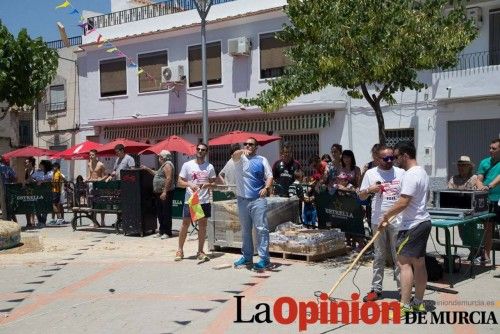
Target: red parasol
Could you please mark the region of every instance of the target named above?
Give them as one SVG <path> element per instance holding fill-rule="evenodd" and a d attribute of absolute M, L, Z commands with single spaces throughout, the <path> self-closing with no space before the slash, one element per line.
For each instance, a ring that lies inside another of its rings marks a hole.
<path fill-rule="evenodd" d="M 265 145 L 271 142 L 282 139 L 280 136 L 275 136 L 258 133 L 254 133 L 239 131 L 231 131 L 231 132 L 215 138 L 209 141 L 209 146 L 225 145 L 232 144 L 241 143 L 251 137 L 256 139 L 261 146 Z"/>
<path fill-rule="evenodd" d="M 23 148 L 14 150 L 3 155 L 3 159 L 4 158 L 8 160 L 12 158 L 21 158 L 36 157 L 45 156 L 49 157 L 59 152 L 55 151 L 54 151 L 42 148 L 32 146 L 28 146 Z"/>
<path fill-rule="evenodd" d="M 97 150 L 99 154 L 114 154 L 114 149 L 116 145 L 121 144 L 125 147 L 125 153 L 136 154 L 150 147 L 151 145 L 135 141 L 122 138 L 118 138 L 110 142 L 99 147 Z"/>
<path fill-rule="evenodd" d="M 53 159 L 77 160 L 84 160 L 89 158 L 89 154 L 90 150 L 97 149 L 102 146 L 102 144 L 90 141 L 85 141 L 85 142 L 73 146 L 52 156 Z"/>
<path fill-rule="evenodd" d="M 190 142 L 181 137 L 173 135 L 164 140 L 140 152 L 139 154 L 145 154 L 150 153 L 159 154 L 162 150 L 166 150 L 175 152 L 179 152 L 188 155 L 194 155 L 196 152 L 196 146 Z"/>

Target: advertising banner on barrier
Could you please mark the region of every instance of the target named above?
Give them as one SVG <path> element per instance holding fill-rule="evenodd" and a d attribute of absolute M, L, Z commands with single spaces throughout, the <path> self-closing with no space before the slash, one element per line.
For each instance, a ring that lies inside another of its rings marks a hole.
<path fill-rule="evenodd" d="M 315 200 L 318 218 L 318 227 L 330 225 L 335 228 L 339 228 L 346 233 L 364 235 L 364 228 L 363 223 L 364 211 L 354 192 L 348 192 L 337 190 L 332 194 L 327 191 L 323 191 L 316 195 L 316 202 Z"/>

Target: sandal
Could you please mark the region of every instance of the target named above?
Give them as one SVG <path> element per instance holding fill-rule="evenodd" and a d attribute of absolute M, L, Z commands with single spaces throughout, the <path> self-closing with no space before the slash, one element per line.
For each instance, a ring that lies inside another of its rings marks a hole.
<path fill-rule="evenodd" d="M 208 261 L 211 259 L 203 252 L 198 252 L 197 255 L 197 260 L 202 261 Z"/>
<path fill-rule="evenodd" d="M 178 250 L 175 255 L 175 259 L 173 260 L 177 261 L 181 261 L 182 260 L 184 256 L 183 251 L 179 250 Z"/>

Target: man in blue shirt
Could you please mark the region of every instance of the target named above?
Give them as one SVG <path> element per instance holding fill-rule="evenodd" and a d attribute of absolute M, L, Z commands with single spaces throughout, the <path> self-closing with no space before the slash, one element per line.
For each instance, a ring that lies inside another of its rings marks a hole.
<path fill-rule="evenodd" d="M 272 172 L 268 161 L 266 158 L 256 154 L 258 143 L 255 138 L 248 138 L 243 145 L 243 149 L 234 152 L 232 158 L 235 164 L 236 188 L 239 215 L 242 233 L 242 257 L 234 263 L 235 267 L 250 266 L 253 264 L 253 251 L 252 230 L 254 226 L 257 232 L 257 240 L 258 254 L 260 258 L 259 262 L 253 265 L 253 270 L 263 270 L 268 267 L 270 263 L 269 256 L 269 230 L 267 218 L 267 199 L 273 182 Z"/>
<path fill-rule="evenodd" d="M 498 203 L 500 200 L 500 186 L 494 181 L 500 174 L 500 139 L 496 138 L 490 143 L 489 150 L 490 156 L 482 160 L 479 165 L 477 172 L 477 183 L 476 185 L 479 190 L 484 190 L 489 192 L 488 197 L 490 204 L 490 212 L 495 213 L 497 217 L 493 220 L 496 224 L 500 223 L 500 211 Z M 482 259 L 487 264 L 491 263 L 490 254 L 492 248 L 493 226 L 491 221 L 485 224 L 485 238 L 484 243 L 485 247 L 484 259 Z"/>

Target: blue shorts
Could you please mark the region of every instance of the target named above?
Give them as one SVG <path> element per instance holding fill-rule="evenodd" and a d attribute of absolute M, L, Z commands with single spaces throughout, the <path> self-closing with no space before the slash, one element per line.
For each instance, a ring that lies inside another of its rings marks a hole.
<path fill-rule="evenodd" d="M 201 204 L 201 206 L 205 216 L 204 218 L 210 218 L 211 216 L 211 204 L 209 203 L 204 203 L 206 204 Z M 183 218 L 189 218 L 191 217 L 189 209 L 189 205 L 185 204 L 184 203 L 183 210 Z"/>

